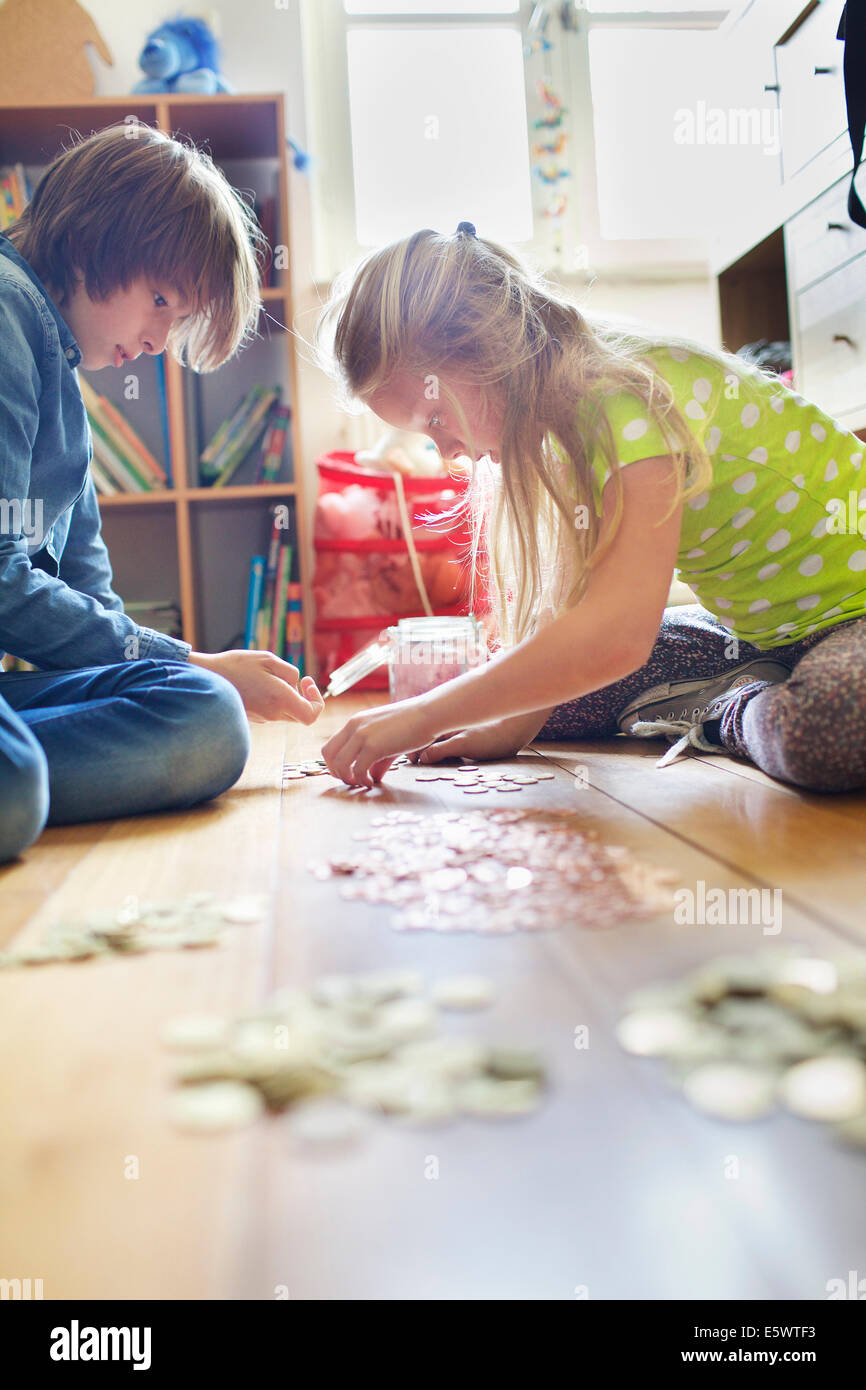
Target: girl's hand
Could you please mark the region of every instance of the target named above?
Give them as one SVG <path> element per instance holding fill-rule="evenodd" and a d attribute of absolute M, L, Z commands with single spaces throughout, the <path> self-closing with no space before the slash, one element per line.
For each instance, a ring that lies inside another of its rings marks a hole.
<path fill-rule="evenodd" d="M 191 653 L 188 659 L 190 663 L 212 671 L 228 680 L 239 691 L 251 723 L 290 719 L 309 725 L 317 719 L 324 707 L 324 701 L 312 677 L 306 677 L 298 684 L 299 670 L 268 651 L 233 650 L 219 653 Z"/>
<path fill-rule="evenodd" d="M 482 761 L 512 757 L 533 740 L 548 718 L 551 709 L 512 717 L 493 723 L 479 726 L 444 736 L 411 757 L 413 761 L 424 765 L 438 762 L 445 758 L 458 756 Z"/>
<path fill-rule="evenodd" d="M 396 756 L 424 749 L 441 731 L 441 726 L 436 726 L 428 703 L 422 696 L 363 711 L 351 717 L 343 727 L 325 743 L 321 751 L 331 773 L 350 785 L 372 786 L 378 783 Z"/>

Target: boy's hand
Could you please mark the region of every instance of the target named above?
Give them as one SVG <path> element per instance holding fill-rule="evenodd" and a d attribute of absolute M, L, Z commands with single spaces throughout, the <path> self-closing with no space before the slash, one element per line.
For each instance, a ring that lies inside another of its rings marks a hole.
<path fill-rule="evenodd" d="M 533 740 L 548 718 L 551 709 L 507 718 L 496 723 L 477 726 L 443 737 L 416 753 L 409 755 L 412 762 L 431 765 L 449 757 L 463 757 L 482 761 L 512 757 Z"/>
<path fill-rule="evenodd" d="M 324 701 L 312 677 L 306 677 L 298 684 L 299 670 L 270 652 L 243 650 L 232 650 L 219 653 L 191 653 L 188 659 L 190 663 L 212 671 L 228 680 L 240 693 L 249 719 L 254 722 L 290 719 L 309 725 L 316 721 L 324 708 Z"/>

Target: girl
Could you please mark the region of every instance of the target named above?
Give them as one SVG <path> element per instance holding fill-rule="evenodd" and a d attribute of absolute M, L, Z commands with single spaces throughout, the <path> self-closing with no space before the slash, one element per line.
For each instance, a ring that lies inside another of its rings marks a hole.
<path fill-rule="evenodd" d="M 479 237 L 463 222 L 452 237 L 424 230 L 368 256 L 356 271 L 339 279 L 317 329 L 317 352 L 351 399 L 358 398 L 390 424 L 430 434 L 446 460 L 466 452 L 476 463 L 468 504 L 474 524 L 473 569 L 484 536 L 502 645 L 493 661 L 422 696 L 356 714 L 322 749 L 330 770 L 349 784 L 372 786 L 403 751 L 427 762 L 458 754 L 476 759 L 510 756 L 533 739 L 597 739 L 618 734 L 663 735 L 675 741 L 662 764 L 689 746 L 750 759 L 771 776 L 813 790 L 849 790 L 866 785 L 866 540 L 853 515 L 865 445 L 816 406 L 742 359 L 688 341 L 623 331 L 582 312 L 502 246 Z M 701 602 L 665 611 L 674 567 Z M 321 341 L 333 324 L 328 353 Z"/>

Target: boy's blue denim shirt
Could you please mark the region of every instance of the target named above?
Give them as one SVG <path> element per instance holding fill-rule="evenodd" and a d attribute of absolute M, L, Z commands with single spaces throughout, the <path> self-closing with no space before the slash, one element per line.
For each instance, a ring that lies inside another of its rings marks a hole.
<path fill-rule="evenodd" d="M 74 669 L 142 658 L 183 661 L 189 657 L 190 645 L 137 624 L 124 614 L 122 601 L 112 589 L 112 573 L 89 465 L 92 454 L 92 436 L 75 369 L 81 360 L 80 348 L 42 282 L 6 236 L 0 234 L 0 648 L 43 669 Z"/>

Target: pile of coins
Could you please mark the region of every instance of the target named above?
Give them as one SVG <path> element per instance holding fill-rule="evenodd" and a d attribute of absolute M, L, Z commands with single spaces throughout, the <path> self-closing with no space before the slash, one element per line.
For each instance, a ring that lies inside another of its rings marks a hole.
<path fill-rule="evenodd" d="M 330 775 L 323 759 L 311 759 L 299 762 L 284 764 L 282 770 L 282 782 L 285 786 L 288 782 L 314 776 Z"/>
<path fill-rule="evenodd" d="M 405 755 L 399 755 L 391 765 L 391 769 L 407 766 L 418 768 L 414 781 L 418 783 L 448 782 L 469 796 L 488 792 L 513 793 L 540 782 L 554 780 L 556 773 L 543 769 L 540 762 L 525 760 L 522 767 L 509 766 L 505 771 L 495 765 L 485 767 L 465 761 L 453 768 L 440 764 L 417 764 Z M 323 759 L 310 759 L 284 765 L 282 772 L 283 785 L 312 776 L 330 775 Z"/>
<path fill-rule="evenodd" d="M 654 983 L 631 995 L 616 1031 L 621 1046 L 631 1054 L 666 1058 L 671 1079 L 698 1110 L 722 1119 L 745 1121 L 765 1116 L 780 1105 L 796 1115 L 834 1124 L 837 1138 L 866 1148 L 866 960 L 854 957 L 818 958 L 798 948 L 778 949 L 742 956 L 714 958 L 682 980 Z"/>
<path fill-rule="evenodd" d="M 524 788 L 542 781 L 553 780 L 555 776 L 553 772 L 542 770 L 531 772 L 517 769 L 501 772 L 496 767 L 485 768 L 472 764 L 464 764 L 454 769 L 438 765 L 427 767 L 416 775 L 415 782 L 447 782 L 468 795 L 485 793 L 492 790 L 501 793 L 519 792 Z"/>
<path fill-rule="evenodd" d="M 503 811 L 442 812 L 427 816 L 401 809 L 371 818 L 369 830 L 356 832 L 353 839 L 368 842 L 363 853 L 310 864 L 310 872 L 323 881 L 335 876 L 345 879 L 340 889 L 342 898 L 389 904 L 398 910 L 391 923 L 396 930 L 472 931 L 503 934 L 520 930 L 550 930 L 569 925 L 604 929 L 624 920 L 672 909 L 672 893 L 664 885 L 676 877 L 675 872 L 636 863 L 624 847 L 599 845 L 595 831 L 580 831 L 577 816 L 566 811 Z"/>
<path fill-rule="evenodd" d="M 535 1051 L 485 1042 L 465 1036 L 437 1035 L 438 1009 L 475 1009 L 489 1004 L 494 994 L 489 980 L 473 975 L 440 981 L 425 999 L 421 976 L 413 970 L 395 969 L 355 976 L 335 975 L 319 977 L 308 990 L 282 991 L 257 1011 L 232 1019 L 207 1015 L 172 1020 L 163 1030 L 162 1043 L 180 1056 L 174 1078 L 177 1086 L 171 1097 L 171 1119 L 176 1126 L 191 1132 L 214 1132 L 243 1127 L 265 1112 L 287 1112 L 290 1131 L 301 1140 L 335 1142 L 357 1137 L 372 1114 L 386 1115 L 405 1125 L 438 1125 L 462 1116 L 505 1117 L 528 1114 L 539 1105 L 545 1083 L 544 1065 Z"/>
<path fill-rule="evenodd" d="M 309 777 L 327 775 L 332 777 L 325 762 L 322 758 L 304 760 L 297 762 L 284 764 L 282 770 L 282 782 L 285 787 L 290 781 L 300 780 Z M 412 765 L 410 757 L 403 755 L 399 755 L 392 764 L 392 768 Z"/>
<path fill-rule="evenodd" d="M 96 914 L 79 921 L 60 921 L 48 927 L 37 944 L 0 954 L 0 969 L 60 962 L 77 962 L 114 953 L 133 953 L 157 950 L 212 947 L 221 943 L 226 925 L 246 925 L 261 920 L 267 911 L 267 899 L 260 896 L 240 897 L 218 903 L 211 891 L 189 893 L 179 900 L 170 902 L 142 901 L 130 896 L 117 911 Z"/>

